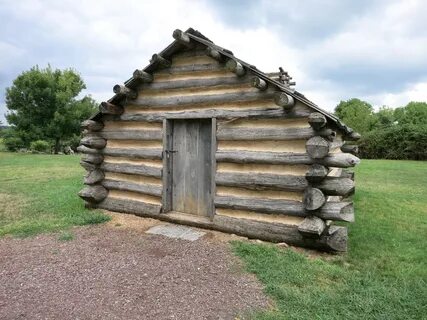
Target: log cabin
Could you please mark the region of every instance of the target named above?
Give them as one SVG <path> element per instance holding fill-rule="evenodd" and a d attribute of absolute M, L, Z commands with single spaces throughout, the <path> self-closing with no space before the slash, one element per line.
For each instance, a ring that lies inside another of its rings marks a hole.
<path fill-rule="evenodd" d="M 241 235 L 252 238 L 334 252 L 347 251 L 347 228 L 337 221 L 354 222 L 354 208 L 350 197 L 354 192 L 354 173 L 348 169 L 359 163 L 356 142 L 361 136 L 344 124 L 335 116 L 320 108 L 292 87 L 291 77 L 281 67 L 279 73 L 268 74 L 237 58 L 231 51 L 218 46 L 198 31 L 191 28 L 184 32 L 178 29 L 173 32 L 173 42 L 162 51 L 153 55 L 147 67 L 134 70 L 132 77 L 122 85 L 118 84 L 113 87 L 114 96 L 109 100 L 101 103 L 97 113 L 82 123 L 83 137 L 78 149 L 83 155 L 80 163 L 88 171 L 84 178 L 85 188 L 78 193 L 88 207 L 126 213 Z"/>

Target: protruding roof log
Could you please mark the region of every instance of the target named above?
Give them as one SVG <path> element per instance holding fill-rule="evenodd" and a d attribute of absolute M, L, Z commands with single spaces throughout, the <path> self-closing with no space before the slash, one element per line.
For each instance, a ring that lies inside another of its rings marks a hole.
<path fill-rule="evenodd" d="M 184 32 L 178 29 L 176 29 L 175 31 L 174 29 L 173 35 L 172 35 L 175 40 L 187 47 L 190 48 L 194 46 L 194 44 L 191 40 L 189 36 Z"/>
<path fill-rule="evenodd" d="M 240 63 L 233 59 L 229 59 L 226 64 L 226 68 L 230 71 L 234 72 L 238 76 L 242 76 L 246 73 L 245 69 Z"/>
<path fill-rule="evenodd" d="M 326 125 L 327 121 L 325 116 L 322 114 L 318 112 L 314 112 L 309 115 L 309 119 L 308 121 L 310 125 L 314 130 L 318 130 L 322 128 Z"/>
<path fill-rule="evenodd" d="M 125 96 L 130 99 L 134 99 L 137 97 L 138 93 L 135 91 L 123 85 L 116 84 L 113 88 L 113 92 L 116 94 Z"/>
<path fill-rule="evenodd" d="M 253 77 L 252 80 L 251 84 L 252 86 L 257 88 L 261 90 L 261 91 L 266 90 L 268 86 L 266 81 L 258 77 Z"/>
<path fill-rule="evenodd" d="M 222 61 L 224 60 L 224 56 L 218 51 L 210 47 L 207 47 L 206 51 L 207 55 L 218 61 Z"/>
<path fill-rule="evenodd" d="M 158 65 L 162 67 L 167 67 L 171 66 L 171 61 L 166 59 L 159 54 L 153 54 L 152 59 L 151 58 L 150 62 Z"/>
<path fill-rule="evenodd" d="M 109 102 L 101 102 L 99 109 L 102 114 L 119 115 L 121 115 L 124 111 L 123 107 L 118 105 L 113 104 Z"/>
<path fill-rule="evenodd" d="M 294 98 L 284 92 L 277 92 L 274 97 L 275 104 L 283 108 L 288 111 L 292 109 L 295 103 Z"/>
<path fill-rule="evenodd" d="M 142 70 L 138 69 L 136 69 L 133 73 L 133 78 L 139 80 L 143 82 L 149 83 L 153 81 L 153 76 L 150 74 Z"/>

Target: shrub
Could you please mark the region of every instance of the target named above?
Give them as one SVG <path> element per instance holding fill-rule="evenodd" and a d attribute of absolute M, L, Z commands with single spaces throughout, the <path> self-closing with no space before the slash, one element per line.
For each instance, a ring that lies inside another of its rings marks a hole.
<path fill-rule="evenodd" d="M 47 141 L 41 140 L 37 140 L 32 142 L 31 141 L 30 148 L 33 152 L 34 151 L 48 153 L 50 152 L 50 145 Z"/>
<path fill-rule="evenodd" d="M 384 129 L 378 129 L 370 132 L 361 138 L 359 145 L 360 155 L 362 158 L 373 159 L 391 159 L 414 160 L 427 160 L 427 127 L 420 125 L 412 125 L 398 125 Z"/>
<path fill-rule="evenodd" d="M 25 147 L 25 145 L 23 141 L 20 137 L 14 136 L 7 136 L 3 138 L 3 143 L 8 151 L 16 152 L 17 151 L 20 149 Z"/>

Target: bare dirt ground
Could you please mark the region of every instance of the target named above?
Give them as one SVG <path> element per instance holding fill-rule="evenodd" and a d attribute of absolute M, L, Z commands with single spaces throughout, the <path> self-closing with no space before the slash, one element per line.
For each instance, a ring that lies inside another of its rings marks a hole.
<path fill-rule="evenodd" d="M 208 231 L 204 237 L 194 242 L 146 234 L 146 230 L 152 226 L 165 223 L 156 220 L 139 218 L 131 215 L 113 214 L 113 220 L 105 225 L 73 228 L 74 239 L 69 241 L 58 241 L 58 234 L 42 235 L 26 239 L 8 238 L 0 239 L 0 319 L 242 319 L 251 311 L 269 307 L 269 302 L 262 292 L 261 286 L 253 276 L 244 272 L 238 259 L 231 254 L 227 241 L 236 237 Z"/>

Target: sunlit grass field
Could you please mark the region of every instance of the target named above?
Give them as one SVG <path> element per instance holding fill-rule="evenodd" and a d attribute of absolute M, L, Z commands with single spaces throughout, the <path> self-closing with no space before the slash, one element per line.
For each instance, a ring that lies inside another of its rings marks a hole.
<path fill-rule="evenodd" d="M 82 178 L 85 170 L 79 166 L 79 156 L 49 155 L 40 155 L 0 152 L 0 236 L 8 234 L 22 236 L 26 236 L 48 231 L 56 231 L 76 225 L 82 225 L 103 222 L 109 220 L 108 216 L 99 211 L 85 209 L 83 202 L 76 194 L 83 188 Z"/>
<path fill-rule="evenodd" d="M 234 252 L 244 260 L 247 270 L 256 274 L 265 286 L 266 293 L 272 297 L 276 303 L 275 310 L 257 315 L 256 319 L 427 319 L 427 162 L 378 160 L 364 160 L 356 169 L 356 192 L 355 197 L 356 223 L 349 225 L 349 251 L 347 255 L 314 259 L 288 249 L 283 250 L 271 245 L 257 245 L 238 242 L 233 244 Z"/>

